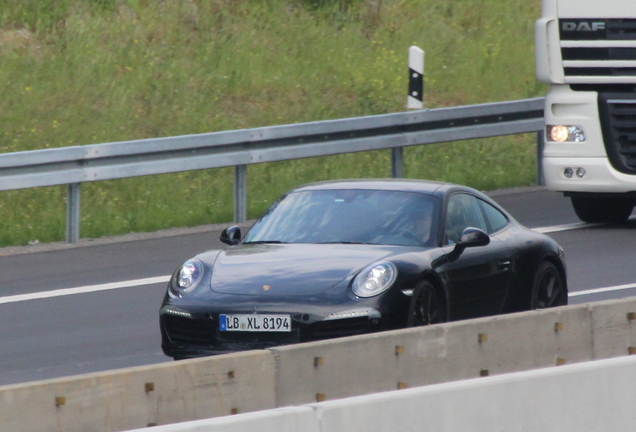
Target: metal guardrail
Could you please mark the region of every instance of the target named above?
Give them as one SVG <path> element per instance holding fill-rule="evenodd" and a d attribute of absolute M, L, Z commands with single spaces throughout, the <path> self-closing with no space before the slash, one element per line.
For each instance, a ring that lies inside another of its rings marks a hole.
<path fill-rule="evenodd" d="M 288 125 L 162 138 L 149 139 L 0 154 L 0 191 L 47 186 L 68 185 L 66 241 L 73 243 L 79 240 L 80 184 L 86 182 L 223 167 L 235 166 L 234 203 L 234 222 L 244 222 L 246 218 L 246 187 L 247 165 L 268 162 L 392 148 L 392 177 L 402 177 L 403 169 L 402 147 L 543 131 L 543 98 L 427 110 Z"/>

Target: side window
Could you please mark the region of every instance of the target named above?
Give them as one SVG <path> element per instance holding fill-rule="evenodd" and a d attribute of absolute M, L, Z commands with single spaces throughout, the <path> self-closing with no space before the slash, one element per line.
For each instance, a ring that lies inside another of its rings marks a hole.
<path fill-rule="evenodd" d="M 480 200 L 480 203 L 482 207 L 489 226 L 487 232 L 489 235 L 500 230 L 507 226 L 508 222 L 509 222 L 507 217 L 497 209 L 491 205 L 485 202 Z"/>
<path fill-rule="evenodd" d="M 462 232 L 465 228 L 470 227 L 478 228 L 486 231 L 487 227 L 479 205 L 479 200 L 471 195 L 459 193 L 452 196 L 449 200 L 446 214 L 445 227 L 445 244 L 454 244 L 458 242 Z"/>

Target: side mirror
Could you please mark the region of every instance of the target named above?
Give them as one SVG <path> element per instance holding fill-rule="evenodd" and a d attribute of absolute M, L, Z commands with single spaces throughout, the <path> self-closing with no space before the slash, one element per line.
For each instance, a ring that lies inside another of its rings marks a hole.
<path fill-rule="evenodd" d="M 490 237 L 483 231 L 477 228 L 467 227 L 462 233 L 459 240 L 458 245 L 462 245 L 463 248 L 472 247 L 485 246 L 490 243 Z"/>
<path fill-rule="evenodd" d="M 471 227 L 466 227 L 462 233 L 458 242 L 452 252 L 447 255 L 449 262 L 456 261 L 466 248 L 472 247 L 487 246 L 490 242 L 490 237 L 483 231 L 479 229 Z"/>
<path fill-rule="evenodd" d="M 237 226 L 232 226 L 223 230 L 220 236 L 220 241 L 226 244 L 231 245 L 236 245 L 240 243 L 241 239 L 241 229 Z"/>

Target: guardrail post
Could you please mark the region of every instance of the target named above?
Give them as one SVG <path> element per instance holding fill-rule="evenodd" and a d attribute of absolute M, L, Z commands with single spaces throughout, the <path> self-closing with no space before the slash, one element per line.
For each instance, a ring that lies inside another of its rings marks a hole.
<path fill-rule="evenodd" d="M 239 165 L 235 167 L 234 190 L 234 223 L 242 223 L 246 221 L 247 215 L 247 189 L 246 185 L 247 179 L 247 165 Z"/>
<path fill-rule="evenodd" d="M 536 162 L 537 166 L 536 171 L 536 181 L 538 186 L 544 186 L 545 182 L 542 162 L 543 154 L 545 143 L 544 131 L 539 131 L 537 134 L 537 158 Z"/>
<path fill-rule="evenodd" d="M 73 183 L 68 185 L 67 192 L 67 206 L 66 229 L 66 241 L 69 243 L 77 243 L 79 240 L 80 212 L 80 183 Z"/>
<path fill-rule="evenodd" d="M 392 158 L 391 159 L 391 172 L 393 178 L 403 178 L 403 147 L 396 147 L 391 149 L 392 153 L 391 154 Z"/>

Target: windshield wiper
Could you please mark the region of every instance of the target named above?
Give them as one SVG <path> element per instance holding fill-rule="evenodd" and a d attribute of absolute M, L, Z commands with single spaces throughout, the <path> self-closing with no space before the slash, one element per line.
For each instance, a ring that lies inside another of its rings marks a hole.
<path fill-rule="evenodd" d="M 286 242 L 274 240 L 263 240 L 261 241 L 255 241 L 245 242 L 242 244 L 284 244 L 288 242 Z"/>

